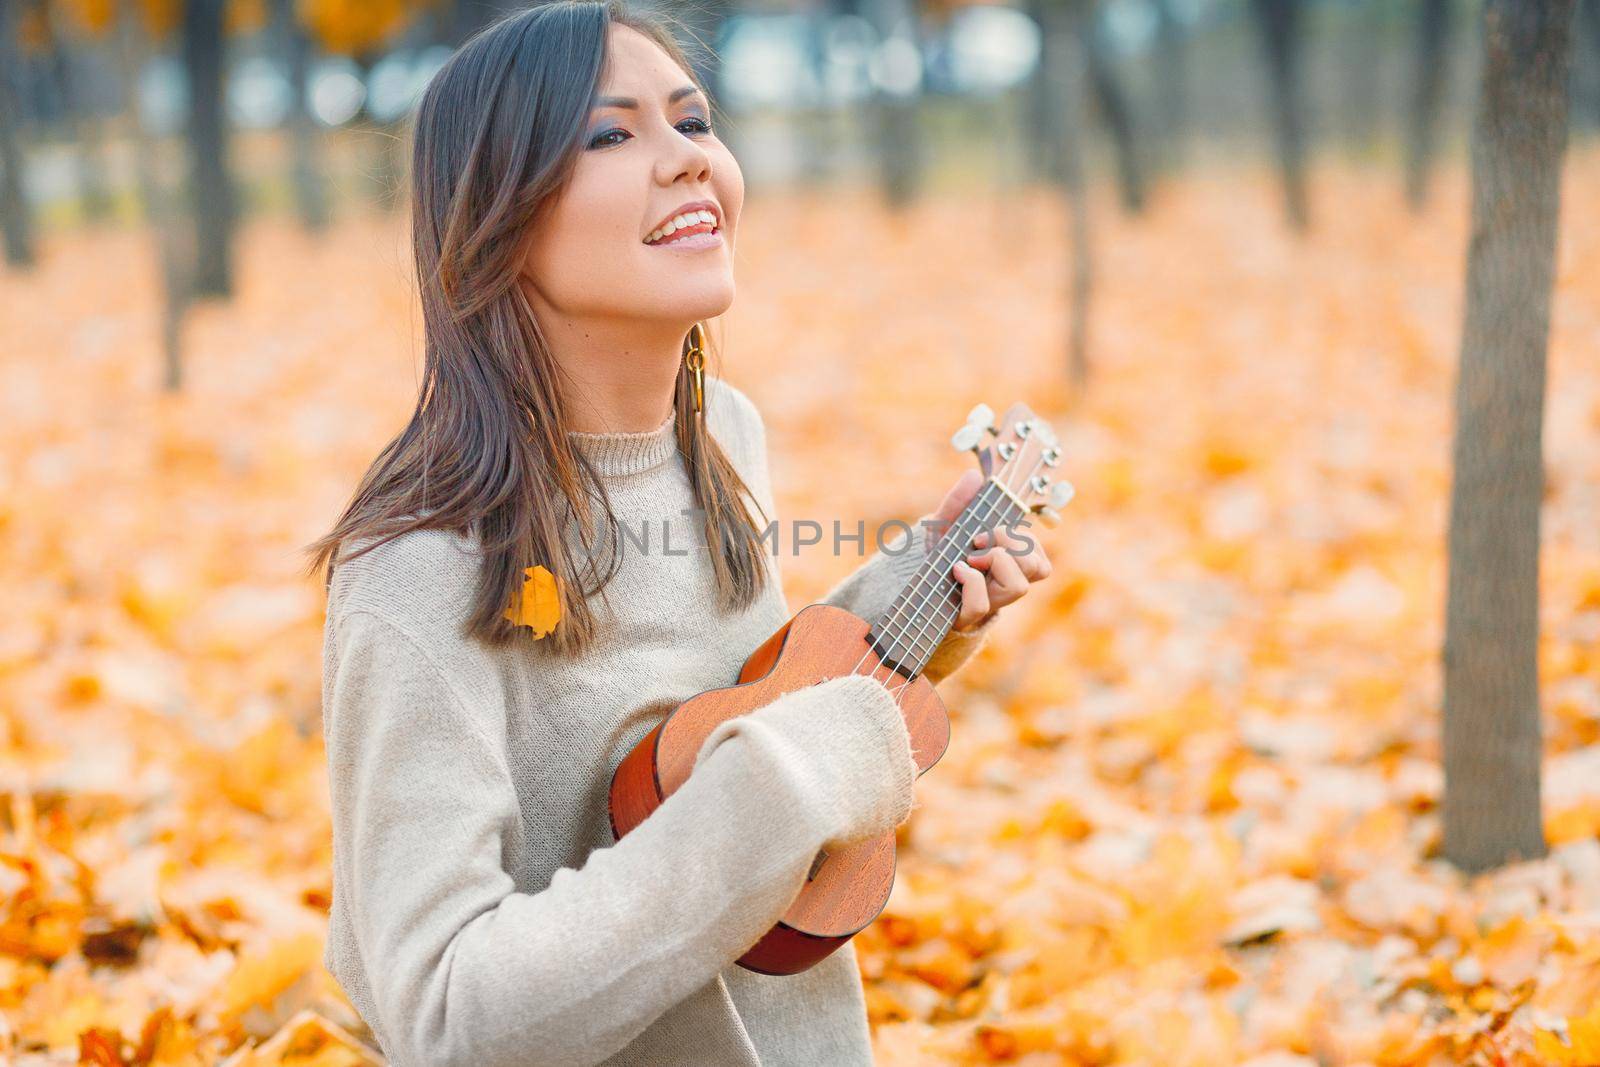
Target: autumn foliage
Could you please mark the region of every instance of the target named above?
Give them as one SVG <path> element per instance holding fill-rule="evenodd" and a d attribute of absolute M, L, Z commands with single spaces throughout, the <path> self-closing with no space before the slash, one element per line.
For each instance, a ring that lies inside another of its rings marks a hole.
<path fill-rule="evenodd" d="M 437 6 L 436 0 L 294 0 L 294 16 L 323 49 L 331 53 L 366 57 L 386 45 L 419 13 Z M 23 41 L 38 49 L 49 35 L 46 25 L 56 25 L 92 39 L 110 36 L 121 13 L 116 0 L 51 0 L 29 9 L 23 28 Z M 180 24 L 183 8 L 179 0 L 139 0 L 129 5 L 137 26 L 155 41 L 167 40 Z M 243 35 L 260 31 L 270 20 L 268 0 L 225 0 L 224 23 L 229 34 Z"/>
<path fill-rule="evenodd" d="M 1100 210 L 1092 392 L 1079 403 L 1064 391 L 1062 206 L 1042 189 L 1005 200 L 982 188 L 936 196 L 895 220 L 866 191 L 751 199 L 740 230 L 740 295 L 712 370 L 743 386 L 765 413 L 780 505 L 788 517 L 876 523 L 925 513 L 968 461 L 945 444 L 972 404 L 1025 400 L 1055 423 L 1078 495 L 1047 539 L 1056 573 L 1005 613 L 988 648 L 943 688 L 955 722 L 948 755 L 920 781 L 889 908 L 856 942 L 882 1064 L 1388 1065 L 1600 1064 L 1600 558 L 1594 486 L 1600 483 L 1600 221 L 1572 193 L 1600 183 L 1600 156 L 1577 145 L 1569 165 L 1552 330 L 1541 664 L 1546 720 L 1546 859 L 1468 881 L 1438 860 L 1439 718 L 1447 464 L 1465 235 L 1465 174 L 1449 174 L 1429 215 L 1413 219 L 1388 171 L 1319 171 L 1313 186 L 1329 225 L 1301 241 L 1282 232 L 1269 173 L 1215 168 L 1164 191 L 1141 221 Z M 198 307 L 188 327 L 185 392 L 160 393 L 160 301 L 150 239 L 136 231 L 54 235 L 37 274 L 0 280 L 0 568 L 0 1059 L 118 1065 L 376 1064 L 358 1020 L 319 962 L 330 894 L 330 830 L 319 715 L 322 586 L 302 574 L 302 547 L 327 529 L 365 467 L 414 402 L 417 326 L 401 228 L 388 218 L 347 218 L 320 242 L 275 219 L 246 224 L 237 301 Z M 860 561 L 815 550 L 782 559 L 791 605 L 800 607 Z"/>

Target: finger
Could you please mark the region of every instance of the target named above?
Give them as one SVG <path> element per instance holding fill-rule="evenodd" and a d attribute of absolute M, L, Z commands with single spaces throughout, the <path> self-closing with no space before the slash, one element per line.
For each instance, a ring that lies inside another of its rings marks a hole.
<path fill-rule="evenodd" d="M 1050 561 L 1041 548 L 1036 547 L 1033 551 L 1013 556 L 1018 565 L 1020 571 L 1029 583 L 1036 582 L 1048 577 L 1050 570 Z"/>
<path fill-rule="evenodd" d="M 1022 572 L 1030 582 L 1042 580 L 1050 575 L 1051 565 L 1042 545 L 1036 540 L 1024 537 L 1005 527 L 996 527 L 993 539 L 987 531 L 981 531 L 973 537 L 974 547 L 984 548 L 994 541 L 1018 561 Z"/>
<path fill-rule="evenodd" d="M 1024 595 L 1029 587 L 1029 581 L 1022 572 L 1016 558 L 1006 554 L 1003 549 L 992 549 L 980 555 L 967 557 L 969 563 L 986 574 L 988 594 L 991 607 L 998 608 L 1010 603 Z"/>
<path fill-rule="evenodd" d="M 1024 572 L 1030 582 L 1042 581 L 1050 576 L 1052 567 L 1049 557 L 1040 549 L 1021 560 Z"/>
<path fill-rule="evenodd" d="M 951 571 L 962 586 L 961 605 L 955 628 L 966 629 L 988 615 L 992 609 L 985 574 L 961 560 L 956 560 Z"/>
<path fill-rule="evenodd" d="M 1004 547 L 1014 555 L 1024 555 L 1037 547 L 1037 542 L 1030 538 L 1024 539 L 1015 528 L 1005 525 L 997 525 L 979 531 L 973 538 L 973 542 L 976 547 Z"/>
<path fill-rule="evenodd" d="M 989 588 L 988 592 L 991 605 L 995 607 L 1004 606 L 1017 600 L 1027 592 L 1030 584 L 1022 570 L 1018 558 L 1007 554 L 1002 550 L 992 550 L 992 561 L 987 571 Z"/>

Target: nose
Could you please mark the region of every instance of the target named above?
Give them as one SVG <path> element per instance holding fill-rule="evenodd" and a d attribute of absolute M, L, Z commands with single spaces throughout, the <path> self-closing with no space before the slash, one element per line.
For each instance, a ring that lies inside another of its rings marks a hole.
<path fill-rule="evenodd" d="M 710 154 L 696 141 L 675 128 L 669 128 L 666 143 L 659 154 L 655 168 L 657 179 L 663 186 L 669 186 L 682 179 L 687 179 L 691 182 L 708 182 L 712 176 L 712 162 Z"/>

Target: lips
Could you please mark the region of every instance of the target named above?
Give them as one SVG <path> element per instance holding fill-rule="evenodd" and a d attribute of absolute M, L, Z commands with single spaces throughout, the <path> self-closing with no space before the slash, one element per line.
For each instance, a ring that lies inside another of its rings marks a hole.
<path fill-rule="evenodd" d="M 720 228 L 723 220 L 720 208 L 715 201 L 702 199 L 685 203 L 657 223 L 645 236 L 644 243 L 658 245 L 671 240 L 679 234 L 706 233 Z M 703 221 L 676 231 L 671 235 L 656 241 L 651 241 L 649 236 L 658 232 L 676 218 L 701 211 L 709 212 L 715 219 L 715 223 L 707 224 Z"/>

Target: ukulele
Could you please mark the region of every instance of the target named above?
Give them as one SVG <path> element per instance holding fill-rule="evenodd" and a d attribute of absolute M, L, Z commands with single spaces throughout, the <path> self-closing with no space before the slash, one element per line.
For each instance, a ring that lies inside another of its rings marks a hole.
<path fill-rule="evenodd" d="M 905 720 L 919 776 L 941 759 L 950 738 L 950 718 L 931 682 L 920 673 L 959 615 L 961 586 L 950 573 L 953 563 L 967 553 L 974 533 L 1014 525 L 1031 512 L 1052 528 L 1074 490 L 1069 482 L 1047 478 L 1046 471 L 1059 465 L 1061 451 L 1053 430 L 1020 402 L 1011 407 L 998 427 L 988 406 L 980 403 L 950 440 L 954 448 L 975 453 L 986 481 L 942 536 L 884 614 L 871 623 L 840 607 L 818 603 L 804 607 L 748 657 L 735 685 L 709 690 L 682 702 L 623 759 L 614 772 L 609 792 L 609 815 L 614 838 L 620 840 L 687 780 L 702 744 L 717 724 L 768 704 L 784 694 L 851 672 L 875 675 L 895 693 Z M 818 963 L 871 923 L 886 905 L 896 874 L 896 834 L 892 831 L 816 856 L 801 890 L 779 921 L 736 961 L 747 969 L 769 975 L 797 974 Z M 983 447 L 985 434 L 995 437 Z"/>

